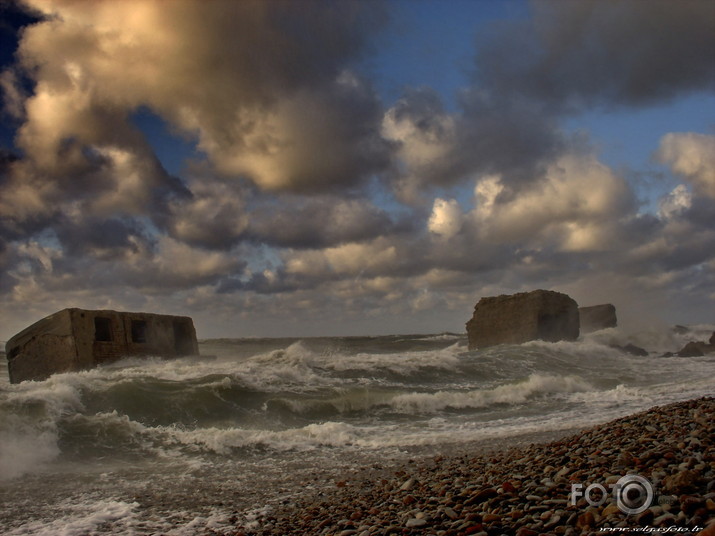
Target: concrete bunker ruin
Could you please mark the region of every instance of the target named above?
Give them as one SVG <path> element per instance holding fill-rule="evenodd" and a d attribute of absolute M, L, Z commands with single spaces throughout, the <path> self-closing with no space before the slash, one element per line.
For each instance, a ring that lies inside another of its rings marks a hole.
<path fill-rule="evenodd" d="M 10 383 L 17 383 L 27 380 L 44 380 L 53 374 L 88 369 L 129 356 L 145 356 L 176 357 L 198 355 L 198 344 L 192 318 L 184 316 L 164 315 L 140 312 L 121 312 L 110 310 L 88 310 L 76 308 L 67 308 L 42 319 L 11 338 L 6 345 Z"/>
<path fill-rule="evenodd" d="M 476 305 L 472 317 L 466 324 L 469 349 L 473 350 L 501 344 L 520 344 L 533 340 L 542 340 L 552 342 L 563 340 L 572 341 L 578 339 L 580 331 L 578 304 L 566 294 L 541 289 L 528 292 L 488 297 L 482 297 Z"/>

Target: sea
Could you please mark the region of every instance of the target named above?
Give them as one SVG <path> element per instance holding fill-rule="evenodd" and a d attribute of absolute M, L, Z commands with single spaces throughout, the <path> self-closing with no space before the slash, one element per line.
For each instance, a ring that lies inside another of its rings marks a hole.
<path fill-rule="evenodd" d="M 0 371 L 0 535 L 82 536 L 99 534 L 168 535 L 230 534 L 234 523 L 257 524 L 258 517 L 303 495 L 346 485 L 362 470 L 384 470 L 428 456 L 473 453 L 558 437 L 657 405 L 715 394 L 715 357 L 662 357 L 692 340 L 709 340 L 715 325 L 699 325 L 681 329 L 662 328 L 632 332 L 611 328 L 582 336 L 578 341 L 549 343 L 539 341 L 469 351 L 465 334 L 405 335 L 362 337 L 212 339 L 200 342 L 200 359 L 128 358 L 93 370 L 55 375 L 44 381 L 10 385 L 4 365 Z M 647 350 L 648 356 L 634 356 L 612 347 L 632 343 Z"/>

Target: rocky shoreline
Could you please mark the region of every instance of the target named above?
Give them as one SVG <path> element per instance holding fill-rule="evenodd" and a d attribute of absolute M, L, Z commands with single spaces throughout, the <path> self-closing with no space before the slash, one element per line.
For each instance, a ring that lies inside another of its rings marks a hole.
<path fill-rule="evenodd" d="M 657 533 L 715 535 L 715 398 L 708 397 L 659 407 L 598 426 L 561 440 L 472 456 L 439 456 L 411 462 L 389 470 L 377 464 L 372 468 L 359 470 L 325 489 L 315 490 L 292 501 L 265 509 L 250 516 L 235 516 L 233 536 L 304 535 L 364 536 L 398 534 L 406 535 L 553 535 Z M 601 505 L 599 485 L 607 490 L 628 474 L 641 476 L 649 481 L 625 495 L 633 485 L 610 491 Z M 644 494 L 651 484 L 654 493 L 651 501 Z M 572 498 L 572 490 L 576 489 L 580 496 Z M 624 513 L 621 508 L 631 508 L 632 513 Z M 614 498 L 620 493 L 621 507 Z"/>

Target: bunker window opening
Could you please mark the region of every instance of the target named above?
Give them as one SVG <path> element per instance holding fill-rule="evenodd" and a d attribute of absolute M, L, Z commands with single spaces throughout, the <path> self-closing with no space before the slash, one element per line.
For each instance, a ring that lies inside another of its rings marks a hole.
<path fill-rule="evenodd" d="M 143 320 L 132 320 L 131 325 L 131 334 L 132 342 L 137 343 L 147 343 L 147 322 Z"/>
<path fill-rule="evenodd" d="M 106 317 L 94 317 L 95 337 L 95 341 L 104 342 L 108 342 L 112 341 L 111 319 Z"/>

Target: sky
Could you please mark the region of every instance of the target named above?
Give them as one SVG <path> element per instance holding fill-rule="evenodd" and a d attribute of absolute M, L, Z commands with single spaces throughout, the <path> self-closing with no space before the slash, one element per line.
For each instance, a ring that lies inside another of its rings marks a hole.
<path fill-rule="evenodd" d="M 582 306 L 613 302 L 622 326 L 715 323 L 715 4 L 709 0 L 600 1 L 278 0 L 127 0 L 123 1 L 21 0 L 0 2 L 0 339 L 5 340 L 36 320 L 68 306 L 192 315 L 200 338 L 462 332 L 479 297 L 545 288 L 567 293 Z"/>

